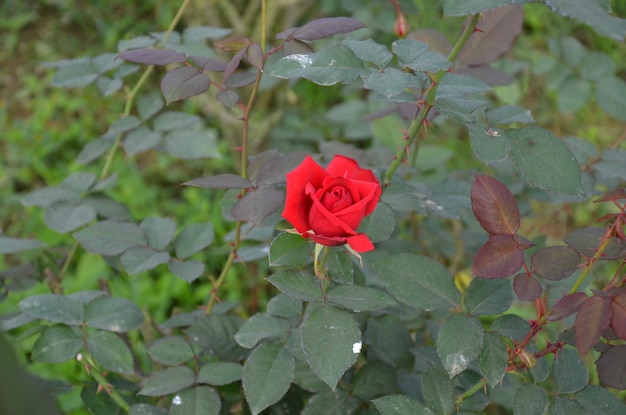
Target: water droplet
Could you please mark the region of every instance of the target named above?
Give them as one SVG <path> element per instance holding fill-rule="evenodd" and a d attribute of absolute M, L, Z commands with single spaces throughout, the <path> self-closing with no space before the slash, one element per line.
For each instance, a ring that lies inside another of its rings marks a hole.
<path fill-rule="evenodd" d="M 300 66 L 301 68 L 305 68 L 309 66 L 313 63 L 312 59 L 305 55 L 301 54 L 292 54 L 284 58 L 284 59 L 296 61 Z"/>
<path fill-rule="evenodd" d="M 180 405 L 182 404 L 182 400 L 180 396 L 178 395 L 176 395 L 172 400 L 172 404 L 176 405 Z"/>
<path fill-rule="evenodd" d="M 357 354 L 361 352 L 362 346 L 362 342 L 359 341 L 359 342 L 353 344 L 352 349 L 353 353 Z"/>

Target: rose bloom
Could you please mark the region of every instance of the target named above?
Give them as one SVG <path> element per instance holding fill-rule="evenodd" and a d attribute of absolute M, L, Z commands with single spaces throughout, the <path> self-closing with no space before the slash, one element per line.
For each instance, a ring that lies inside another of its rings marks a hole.
<path fill-rule="evenodd" d="M 365 252 L 375 248 L 367 235 L 356 231 L 363 219 L 374 211 L 382 192 L 379 182 L 371 170 L 360 168 L 356 161 L 344 156 L 336 155 L 325 170 L 308 155 L 299 166 L 286 175 L 286 202 L 282 216 L 291 223 L 303 237 L 309 237 L 317 243 L 328 246 L 335 246 L 347 244 L 356 252 Z"/>

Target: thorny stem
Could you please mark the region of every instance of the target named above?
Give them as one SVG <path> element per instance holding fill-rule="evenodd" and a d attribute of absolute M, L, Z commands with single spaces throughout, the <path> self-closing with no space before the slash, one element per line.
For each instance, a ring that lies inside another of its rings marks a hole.
<path fill-rule="evenodd" d="M 126 401 L 112 386 L 106 379 L 104 375 L 99 371 L 96 364 L 93 360 L 90 355 L 86 353 L 82 353 L 78 359 L 83 365 L 88 375 L 94 379 L 102 390 L 106 391 L 109 396 L 126 412 L 130 412 L 130 406 Z"/>
<path fill-rule="evenodd" d="M 465 400 L 471 397 L 476 393 L 482 389 L 488 384 L 488 380 L 485 378 L 483 378 L 473 386 L 455 399 L 455 404 L 456 406 L 460 406 L 464 400 Z"/>
<path fill-rule="evenodd" d="M 396 170 L 405 159 L 407 149 L 415 145 L 414 154 L 414 159 L 418 149 L 417 137 L 420 128 L 425 121 L 428 114 L 433 107 L 439 83 L 448 71 L 440 71 L 435 75 L 429 88 L 425 104 L 421 108 L 417 116 L 411 123 L 406 136 L 407 140 L 406 145 L 398 150 L 389 168 L 385 173 L 383 185 L 388 186 Z M 474 14 L 471 18 L 452 50 L 448 56 L 448 60 L 452 63 L 456 59 L 460 52 L 474 32 L 477 25 L 481 18 L 481 14 Z"/>
<path fill-rule="evenodd" d="M 247 170 L 248 156 L 249 132 L 249 123 L 251 111 L 254 105 L 257 95 L 262 76 L 262 70 L 259 70 L 249 98 L 245 108 L 243 117 L 241 155 L 241 177 L 247 180 L 248 174 Z M 213 288 L 208 302 L 206 307 L 205 314 L 209 316 L 218 298 L 218 292 L 235 260 L 237 257 L 237 251 L 241 241 L 241 232 L 243 221 L 237 221 L 236 225 L 234 238 L 230 252 L 220 274 L 213 284 Z M 267 11 L 266 5 L 266 1 L 262 0 L 261 15 L 262 22 L 261 45 L 263 52 L 265 52 L 266 15 Z M 242 192 L 242 197 L 245 193 L 245 188 Z"/>

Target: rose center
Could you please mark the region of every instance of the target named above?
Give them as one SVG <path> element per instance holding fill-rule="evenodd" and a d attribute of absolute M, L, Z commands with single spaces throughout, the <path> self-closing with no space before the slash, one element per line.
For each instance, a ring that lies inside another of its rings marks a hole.
<path fill-rule="evenodd" d="M 342 186 L 334 186 L 327 190 L 324 194 L 321 201 L 322 203 L 329 211 L 334 213 L 352 205 L 353 201 L 352 197 L 349 191 L 346 187 Z"/>

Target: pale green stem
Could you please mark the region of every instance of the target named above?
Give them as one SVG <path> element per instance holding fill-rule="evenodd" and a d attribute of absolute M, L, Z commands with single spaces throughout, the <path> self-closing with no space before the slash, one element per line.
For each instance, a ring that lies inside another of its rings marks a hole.
<path fill-rule="evenodd" d="M 586 277 L 590 271 L 592 267 L 602 255 L 609 244 L 611 239 L 609 231 L 605 236 L 604 240 L 587 265 L 570 290 L 567 294 L 572 294 L 576 292 L 580 287 Z"/>

